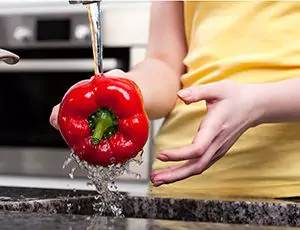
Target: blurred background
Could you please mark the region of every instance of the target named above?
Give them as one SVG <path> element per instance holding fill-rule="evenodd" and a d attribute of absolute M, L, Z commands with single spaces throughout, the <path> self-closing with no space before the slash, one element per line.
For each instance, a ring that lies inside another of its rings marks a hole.
<path fill-rule="evenodd" d="M 69 176 L 72 167 L 63 168 L 63 163 L 71 153 L 58 132 L 49 125 L 49 116 L 54 105 L 58 104 L 68 88 L 78 81 L 88 78 L 93 75 L 93 57 L 92 53 L 89 23 L 85 6 L 79 5 L 69 5 L 68 0 L 12 0 L 6 1 L 0 0 L 0 47 L 18 54 L 22 60 L 15 66 L 10 66 L 0 63 L 0 74 L 1 78 L 0 91 L 0 123 L 0 186 L 11 186 L 74 189 L 94 189 L 87 186 L 86 172 L 79 170 L 75 171 L 73 180 Z M 108 1 L 104 0 L 102 6 L 103 13 L 104 67 L 105 71 L 117 68 L 127 71 L 144 57 L 146 49 L 148 34 L 150 1 Z M 131 170 L 142 175 L 140 179 L 126 174 L 117 180 L 118 190 L 142 193 L 147 191 L 152 154 L 152 137 L 157 131 L 161 123 L 160 119 L 151 123 L 151 133 L 143 157 L 144 161 L 142 165 L 131 164 Z"/>

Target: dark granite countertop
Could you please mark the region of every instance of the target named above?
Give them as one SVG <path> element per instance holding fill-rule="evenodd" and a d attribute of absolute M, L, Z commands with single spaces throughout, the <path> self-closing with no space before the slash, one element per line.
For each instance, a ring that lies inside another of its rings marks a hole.
<path fill-rule="evenodd" d="M 143 229 L 222 229 L 226 228 L 235 229 L 260 229 L 255 226 L 268 226 L 291 227 L 300 227 L 300 205 L 295 202 L 279 200 L 263 200 L 235 199 L 231 198 L 225 199 L 197 197 L 185 194 L 184 198 L 180 195 L 153 197 L 124 195 L 123 199 L 118 202 L 122 209 L 125 218 L 122 218 L 115 223 L 123 225 L 112 229 L 136 229 L 124 227 L 123 222 L 133 221 L 133 226 L 137 226 L 146 219 L 147 227 Z M 110 220 L 109 216 L 114 216 L 107 210 L 99 211 L 99 204 L 108 202 L 98 198 L 96 192 L 55 190 L 44 189 L 16 188 L 0 187 L 0 211 L 10 212 L 0 215 L 1 226 L 12 225 L 24 222 L 23 227 L 35 223 L 43 229 L 51 229 L 50 224 L 56 224 L 67 227 L 67 229 L 93 229 L 88 228 L 91 222 L 96 223 L 103 221 Z M 25 219 L 26 215 L 33 220 L 25 224 Z M 42 220 L 46 221 L 50 227 L 42 226 Z M 9 218 L 15 219 L 9 223 Z M 231 225 L 217 225 L 222 223 Z M 14 215 L 13 212 L 21 212 Z M 232 224 L 238 224 L 236 228 Z M 52 227 L 52 229 L 64 229 Z M 254 226 L 252 228 L 246 225 Z M 35 226 L 34 229 L 40 229 Z"/>
<path fill-rule="evenodd" d="M 0 222 L 1 230 L 17 230 L 15 229 L 30 230 L 34 229 L 37 230 L 53 229 L 60 230 L 104 230 L 108 229 L 113 230 L 182 230 L 186 229 L 193 230 L 225 230 L 229 229 L 234 230 L 284 230 L 295 229 L 293 228 L 260 226 L 244 225 L 221 224 L 217 223 L 193 222 L 175 221 L 159 220 L 147 219 L 125 218 L 120 219 L 95 215 L 92 216 L 82 215 L 46 214 L 32 213 L 8 212 L 0 212 Z"/>

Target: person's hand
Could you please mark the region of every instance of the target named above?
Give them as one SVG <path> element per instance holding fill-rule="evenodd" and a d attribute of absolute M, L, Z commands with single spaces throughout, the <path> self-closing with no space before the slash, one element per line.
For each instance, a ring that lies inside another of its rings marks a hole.
<path fill-rule="evenodd" d="M 59 129 L 58 122 L 57 123 L 58 114 L 60 106 L 60 104 L 59 104 L 55 106 L 54 106 L 51 113 L 50 118 L 49 120 L 51 125 L 56 129 Z M 119 69 L 114 69 L 104 74 L 105 76 L 114 77 L 127 78 L 127 74 L 121 70 Z"/>
<path fill-rule="evenodd" d="M 200 86 L 195 86 L 178 91 L 178 96 L 187 104 L 204 100 L 206 103 L 208 112 L 201 123 L 197 134 L 191 144 L 178 149 L 164 150 L 158 154 L 158 159 L 165 162 L 172 161 L 180 161 L 185 160 L 186 162 L 182 164 L 164 169 L 153 171 L 151 177 L 154 186 L 171 183 L 185 179 L 192 176 L 200 174 L 211 166 L 217 161 L 224 156 L 231 147 L 246 130 L 256 125 L 261 113 L 256 107 L 256 102 L 255 97 L 258 90 L 260 90 L 260 86 L 249 84 L 241 84 L 227 80 Z"/>
<path fill-rule="evenodd" d="M 50 123 L 55 129 L 59 129 L 58 125 L 58 121 L 57 121 L 59 109 L 60 108 L 60 104 L 57 104 L 59 105 L 54 106 L 51 113 L 50 118 Z"/>

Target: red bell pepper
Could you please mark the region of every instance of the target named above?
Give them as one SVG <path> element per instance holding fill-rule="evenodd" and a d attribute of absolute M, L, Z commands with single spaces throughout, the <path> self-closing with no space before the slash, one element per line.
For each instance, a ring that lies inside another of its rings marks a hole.
<path fill-rule="evenodd" d="M 133 81 L 121 78 L 112 78 L 96 75 L 90 79 L 81 81 L 70 88 L 63 98 L 58 115 L 58 123 L 62 136 L 68 145 L 80 159 L 85 161 L 93 165 L 107 166 L 113 164 L 123 163 L 136 156 L 142 150 L 148 139 L 149 127 L 149 123 L 148 118 L 144 110 L 143 99 L 139 89 Z"/>

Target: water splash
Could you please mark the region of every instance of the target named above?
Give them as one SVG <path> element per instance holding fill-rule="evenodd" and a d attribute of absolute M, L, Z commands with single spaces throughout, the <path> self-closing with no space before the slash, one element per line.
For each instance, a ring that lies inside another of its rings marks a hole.
<path fill-rule="evenodd" d="M 81 161 L 77 156 L 73 156 L 75 160 L 78 164 L 81 169 L 85 169 L 87 172 L 87 177 L 94 186 L 99 194 L 96 198 L 96 202 L 93 205 L 94 210 L 99 213 L 109 212 L 114 216 L 118 217 L 122 217 L 122 211 L 123 213 L 122 207 L 120 202 L 118 202 L 120 197 L 123 195 L 117 191 L 113 192 L 109 189 L 108 184 L 114 181 L 118 177 L 122 175 L 126 172 L 125 167 L 121 165 L 111 165 L 108 167 L 95 166 L 91 165 L 84 161 Z"/>
<path fill-rule="evenodd" d="M 137 173 L 130 170 L 130 164 L 133 163 L 141 165 L 143 161 L 141 156 L 138 156 L 139 159 L 132 159 L 128 161 L 124 164 L 117 164 L 111 165 L 107 167 L 97 166 L 91 165 L 84 161 L 80 160 L 80 158 L 74 154 L 74 151 L 71 151 L 70 155 L 64 163 L 63 168 L 67 166 L 73 161 L 75 161 L 77 167 L 72 168 L 69 175 L 73 180 L 75 171 L 78 167 L 87 172 L 87 177 L 90 181 L 86 185 L 91 188 L 95 188 L 98 194 L 95 198 L 95 202 L 93 206 L 94 211 L 100 214 L 109 213 L 116 217 L 123 217 L 122 201 L 124 197 L 118 190 L 115 180 L 119 177 L 125 174 L 131 175 L 140 180 L 141 175 Z"/>

